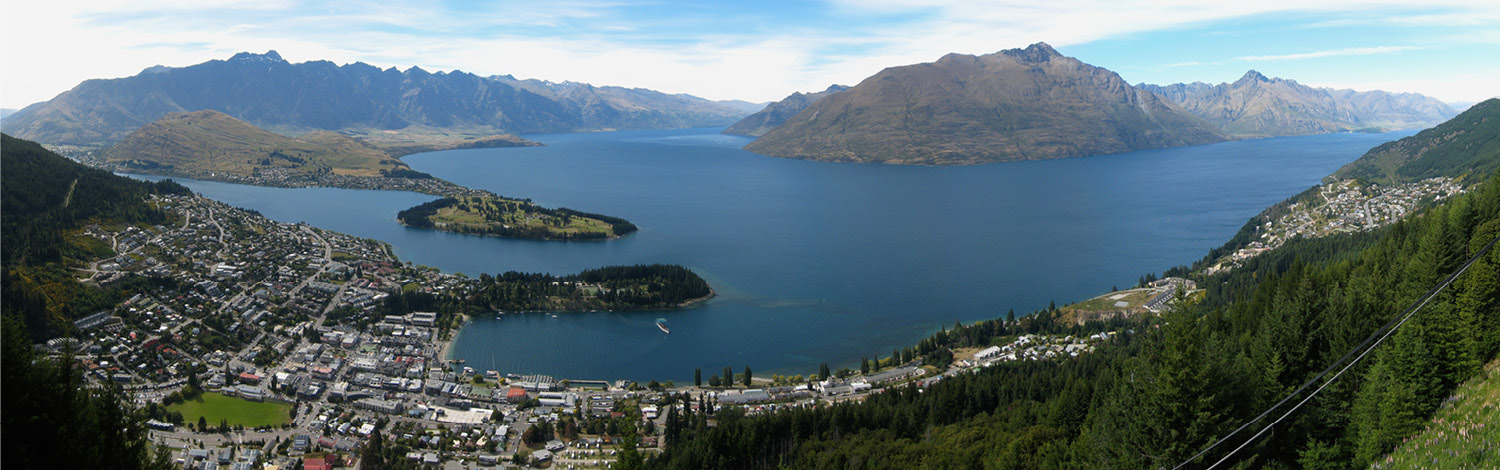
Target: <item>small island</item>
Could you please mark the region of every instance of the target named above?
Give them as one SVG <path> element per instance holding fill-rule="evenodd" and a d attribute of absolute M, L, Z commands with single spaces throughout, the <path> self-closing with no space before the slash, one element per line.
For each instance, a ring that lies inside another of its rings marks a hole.
<path fill-rule="evenodd" d="M 617 238 L 637 230 L 635 225 L 623 219 L 564 208 L 550 209 L 538 206 L 528 200 L 507 198 L 496 196 L 451 196 L 419 205 L 398 213 L 398 221 L 409 226 L 469 234 L 543 240 L 601 240 Z"/>
<path fill-rule="evenodd" d="M 469 300 L 469 304 L 485 306 L 503 312 L 540 311 L 643 310 L 681 308 L 688 307 L 713 297 L 714 292 L 706 281 L 690 270 L 680 265 L 653 264 L 649 265 L 614 266 L 585 270 L 576 274 L 564 276 L 536 273 L 507 272 L 496 276 L 482 274 Z"/>

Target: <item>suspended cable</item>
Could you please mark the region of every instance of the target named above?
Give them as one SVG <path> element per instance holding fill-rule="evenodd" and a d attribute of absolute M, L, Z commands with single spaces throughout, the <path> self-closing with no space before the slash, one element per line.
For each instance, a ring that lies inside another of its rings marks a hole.
<path fill-rule="evenodd" d="M 1346 371 L 1361 360 L 1432 299 L 1438 293 L 1458 278 L 1489 251 L 1500 239 L 1499 235 L 1474 255 L 1458 270 L 1430 289 L 1400 315 L 1394 318 L 1321 372 L 1253 419 L 1244 424 L 1173 468 L 1175 470 L 1183 467 L 1206 454 L 1238 433 L 1260 421 L 1322 378 L 1352 356 L 1358 355 L 1327 381 L 1323 383 L 1309 395 L 1275 420 L 1208 468 L 1212 469 L 1225 462 L 1236 453 L 1254 441 L 1314 397 Z"/>

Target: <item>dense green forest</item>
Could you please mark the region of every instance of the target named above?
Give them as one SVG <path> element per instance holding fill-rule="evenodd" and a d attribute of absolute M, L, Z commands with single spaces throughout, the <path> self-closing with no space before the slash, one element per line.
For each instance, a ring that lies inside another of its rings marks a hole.
<path fill-rule="evenodd" d="M 397 219 L 408 226 L 480 235 L 543 240 L 601 240 L 624 235 L 639 230 L 634 224 L 624 219 L 600 214 L 577 211 L 567 208 L 550 209 L 538 206 L 528 200 L 521 200 L 498 197 L 445 197 L 398 212 Z"/>
<path fill-rule="evenodd" d="M 20 316 L 6 315 L 3 320 L 3 370 L 4 398 L 0 403 L 4 417 L 3 430 L 5 450 L 0 460 L 5 468 L 136 469 L 164 469 L 175 468 L 165 447 L 159 447 L 153 452 L 149 444 L 144 413 L 123 406 L 124 394 L 114 386 L 86 387 L 81 370 L 70 356 L 44 357 L 34 353 Z"/>
<path fill-rule="evenodd" d="M 713 295 L 709 284 L 696 274 L 681 265 L 651 265 L 613 266 L 587 270 L 569 276 L 508 272 L 495 276 L 481 275 L 476 289 L 467 299 L 472 305 L 507 311 L 548 310 L 628 310 L 674 308 L 691 301 Z"/>
<path fill-rule="evenodd" d="M 438 325 L 455 326 L 459 314 L 486 314 L 498 310 L 514 312 L 525 311 L 641 310 L 674 308 L 714 295 L 708 283 L 690 270 L 678 265 L 635 265 L 597 268 L 566 276 L 512 272 L 497 275 L 481 274 L 473 290 L 465 294 L 452 295 L 415 291 L 397 292 L 386 298 L 370 321 L 388 314 L 404 314 L 416 311 L 438 312 Z M 357 310 L 337 310 L 329 315 L 358 314 Z"/>
<path fill-rule="evenodd" d="M 924 391 L 903 387 L 872 396 L 863 403 L 799 409 L 749 417 L 729 408 L 711 415 L 673 413 L 666 453 L 648 462 L 651 468 L 1173 468 L 1273 405 L 1365 340 L 1500 234 L 1500 185 L 1482 184 L 1471 193 L 1374 232 L 1295 240 L 1232 271 L 1201 279 L 1207 296 L 1158 317 L 1139 320 L 1097 353 L 1064 361 L 1007 363 L 945 379 Z M 1362 468 L 1418 429 L 1451 391 L 1500 350 L 1500 251 L 1492 250 L 1365 358 L 1290 417 L 1229 459 L 1227 468 Z M 1055 324 L 1050 310 L 1017 320 L 993 320 L 944 331 L 919 344 L 918 354 L 942 357 L 935 351 L 985 344 L 991 339 L 1021 331 L 1094 331 L 1116 328 L 1122 324 L 1075 326 Z M 1204 469 L 1271 421 L 1263 420 L 1186 466 Z"/>
<path fill-rule="evenodd" d="M 40 340 L 66 332 L 73 319 L 116 305 L 135 280 L 106 290 L 77 283 L 69 266 L 81 260 L 97 259 L 111 254 L 107 246 L 92 246 L 67 235 L 87 224 L 158 224 L 166 222 L 170 216 L 149 204 L 149 194 L 192 194 L 188 189 L 171 181 L 153 183 L 134 180 L 78 164 L 47 150 L 33 142 L 0 135 L 0 164 L 4 170 L 0 178 L 0 208 L 4 215 L 0 228 L 0 257 L 3 261 L 3 293 L 0 298 L 5 314 L 24 314 L 32 339 Z"/>

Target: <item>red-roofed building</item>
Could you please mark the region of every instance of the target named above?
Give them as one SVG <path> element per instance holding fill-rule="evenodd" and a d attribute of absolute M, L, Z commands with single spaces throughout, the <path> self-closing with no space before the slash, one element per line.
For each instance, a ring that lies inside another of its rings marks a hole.
<path fill-rule="evenodd" d="M 241 373 L 238 377 L 241 383 L 258 384 L 262 379 L 262 377 L 247 372 L 245 373 Z"/>
<path fill-rule="evenodd" d="M 311 457 L 303 459 L 303 470 L 331 470 L 335 467 L 336 457 L 332 454 L 326 454 L 321 457 Z"/>
<path fill-rule="evenodd" d="M 517 403 L 525 401 L 527 397 L 527 392 L 523 389 L 519 387 L 511 387 L 507 393 L 507 400 L 513 403 Z"/>

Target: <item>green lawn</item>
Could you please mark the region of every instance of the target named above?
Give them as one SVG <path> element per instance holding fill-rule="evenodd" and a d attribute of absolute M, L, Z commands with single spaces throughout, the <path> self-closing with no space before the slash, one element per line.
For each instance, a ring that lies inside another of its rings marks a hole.
<path fill-rule="evenodd" d="M 217 426 L 222 418 L 227 421 L 230 426 L 239 425 L 246 427 L 277 426 L 289 422 L 291 404 L 271 401 L 261 402 L 252 402 L 236 397 L 228 397 L 218 393 L 203 393 L 198 399 L 170 406 L 169 410 L 181 412 L 185 423 L 197 423 L 200 416 L 204 417 L 210 426 Z"/>
<path fill-rule="evenodd" d="M 1114 305 L 1120 301 L 1126 301 L 1130 305 L 1126 308 L 1136 308 L 1140 307 L 1155 294 L 1151 290 L 1139 289 L 1123 292 L 1114 292 L 1096 297 L 1092 299 L 1063 307 L 1063 309 L 1069 309 L 1085 311 L 1104 311 L 1118 309 Z M 1125 295 L 1119 299 L 1110 298 L 1121 294 Z"/>

